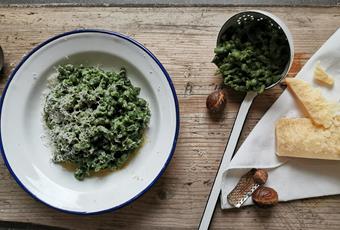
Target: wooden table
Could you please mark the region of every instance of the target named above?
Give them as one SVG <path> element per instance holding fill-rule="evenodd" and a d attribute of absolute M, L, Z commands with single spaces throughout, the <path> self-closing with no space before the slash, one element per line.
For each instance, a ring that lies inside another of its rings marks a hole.
<path fill-rule="evenodd" d="M 0 43 L 5 53 L 6 65 L 0 81 L 2 90 L 11 70 L 19 61 L 22 56 L 36 45 L 53 35 L 77 28 L 103 28 L 127 34 L 141 42 L 155 54 L 165 66 L 172 78 L 180 101 L 181 127 L 179 140 L 175 154 L 165 173 L 152 189 L 134 203 L 116 212 L 95 216 L 78 216 L 61 213 L 34 200 L 21 189 L 11 177 L 2 160 L 0 164 L 0 220 L 32 223 L 76 229 L 195 229 L 198 225 L 231 128 L 239 105 L 243 96 L 228 91 L 228 105 L 221 117 L 210 117 L 206 110 L 205 104 L 206 96 L 220 85 L 222 79 L 214 74 L 216 69 L 211 62 L 217 34 L 221 26 L 232 14 L 249 8 L 231 7 L 197 7 L 133 8 L 105 7 L 101 8 L 81 7 L 36 7 L 32 8 L 18 7 L 0 8 Z M 313 199 L 282 203 L 271 209 L 262 209 L 251 207 L 235 210 L 222 211 L 218 203 L 212 223 L 212 229 L 340 229 L 340 196 L 334 196 L 325 198 Z M 303 8 L 265 7 L 260 9 L 271 11 L 286 21 L 294 37 L 296 57 L 289 76 L 294 76 L 306 61 L 340 25 L 340 8 Z M 259 119 L 280 94 L 282 90 L 279 86 L 257 97 L 248 117 L 241 140 L 242 142 Z"/>

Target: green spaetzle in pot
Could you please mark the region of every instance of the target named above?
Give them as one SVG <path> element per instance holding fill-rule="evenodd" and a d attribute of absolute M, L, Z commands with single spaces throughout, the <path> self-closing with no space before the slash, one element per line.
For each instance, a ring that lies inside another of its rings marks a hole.
<path fill-rule="evenodd" d="M 218 72 L 223 76 L 223 84 L 239 92 L 246 92 L 253 91 L 261 94 L 265 88 L 269 87 L 279 81 L 289 61 L 291 55 L 288 41 L 284 33 L 280 28 L 267 18 L 260 20 L 253 19 L 249 21 L 232 26 L 223 34 L 217 46 L 214 50 L 215 55 L 213 62 L 218 68 Z"/>
<path fill-rule="evenodd" d="M 77 179 L 82 180 L 86 177 L 90 176 L 92 172 L 98 172 L 105 169 L 119 169 L 126 163 L 133 152 L 140 146 L 143 141 L 143 135 L 150 119 L 150 110 L 146 101 L 139 97 L 140 88 L 133 86 L 127 76 L 126 71 L 123 67 L 118 73 L 111 71 L 105 71 L 96 67 L 74 66 L 69 64 L 58 67 L 58 74 L 56 78 L 56 82 L 52 85 L 51 90 L 46 97 L 44 108 L 44 119 L 49 132 L 50 139 L 53 145 L 53 162 L 58 163 L 70 163 L 76 166 L 75 175 Z"/>

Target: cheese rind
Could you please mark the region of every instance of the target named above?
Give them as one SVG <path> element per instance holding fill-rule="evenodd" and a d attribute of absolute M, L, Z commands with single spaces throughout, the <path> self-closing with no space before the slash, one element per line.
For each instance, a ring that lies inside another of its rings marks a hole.
<path fill-rule="evenodd" d="M 334 79 L 329 75 L 326 72 L 320 65 L 320 62 L 318 62 L 314 70 L 314 79 L 317 80 L 317 81 L 325 84 L 331 86 L 334 84 Z"/>
<path fill-rule="evenodd" d="M 328 102 L 322 95 L 319 89 L 313 87 L 308 83 L 303 80 L 299 79 L 291 78 L 286 78 L 286 82 L 289 88 L 302 104 L 305 110 L 316 125 L 320 125 L 326 128 L 330 127 L 332 123 L 332 119 L 334 116 L 334 111 L 331 107 L 331 103 Z"/>
<path fill-rule="evenodd" d="M 276 154 L 279 156 L 298 157 L 305 158 L 324 159 L 335 160 L 340 160 L 340 116 L 335 116 L 335 117 L 330 128 L 325 128 L 314 125 L 311 119 L 305 118 L 295 118 L 291 119 L 285 118 L 279 120 L 276 124 Z"/>

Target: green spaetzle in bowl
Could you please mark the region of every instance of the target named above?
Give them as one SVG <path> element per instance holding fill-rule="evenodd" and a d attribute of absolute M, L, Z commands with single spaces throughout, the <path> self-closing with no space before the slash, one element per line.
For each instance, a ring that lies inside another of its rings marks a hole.
<path fill-rule="evenodd" d="M 109 71 L 105 71 L 97 67 L 74 66 L 70 64 L 62 65 L 57 68 L 58 73 L 55 81 L 51 86 L 50 91 L 46 97 L 43 113 L 45 123 L 48 129 L 49 136 L 53 147 L 53 157 L 52 159 L 54 163 L 69 163 L 76 166 L 74 174 L 77 179 L 81 180 L 92 175 L 92 173 L 107 169 L 113 170 L 121 168 L 128 160 L 134 151 L 140 146 L 143 141 L 143 134 L 149 122 L 151 113 L 147 102 L 143 99 L 139 97 L 140 88 L 133 86 L 127 75 L 126 71 L 123 67 L 119 72 Z"/>

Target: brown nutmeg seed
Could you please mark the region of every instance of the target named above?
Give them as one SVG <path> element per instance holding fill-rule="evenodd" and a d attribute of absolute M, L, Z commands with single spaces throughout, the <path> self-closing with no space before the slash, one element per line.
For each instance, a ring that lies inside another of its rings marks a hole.
<path fill-rule="evenodd" d="M 206 105 L 209 111 L 216 113 L 217 112 L 221 112 L 224 108 L 226 104 L 226 96 L 224 91 L 222 90 L 218 90 L 212 93 L 208 96 L 206 101 Z"/>
<path fill-rule="evenodd" d="M 264 169 L 257 169 L 254 175 L 253 176 L 254 181 L 258 184 L 262 185 L 265 184 L 268 178 L 268 174 L 266 170 Z"/>
<path fill-rule="evenodd" d="M 252 195 L 252 199 L 254 203 L 261 207 L 269 207 L 274 205 L 278 203 L 278 196 L 277 192 L 273 189 L 268 187 L 260 186 Z"/>

